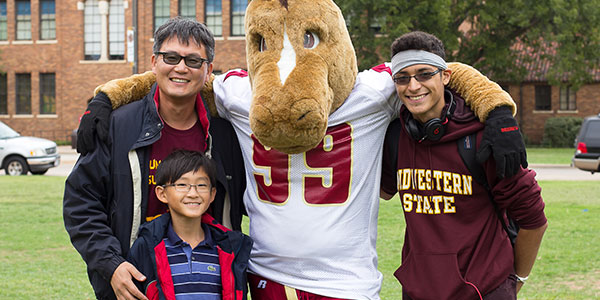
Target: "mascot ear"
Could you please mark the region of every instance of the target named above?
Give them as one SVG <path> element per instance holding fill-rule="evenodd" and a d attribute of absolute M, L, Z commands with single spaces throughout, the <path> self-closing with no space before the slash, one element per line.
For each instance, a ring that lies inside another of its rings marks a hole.
<path fill-rule="evenodd" d="M 474 68 L 468 65 L 456 62 L 448 63 L 448 67 L 452 70 L 451 78 L 448 87 L 454 90 L 459 94 L 463 96 L 466 102 L 483 123 L 486 120 L 490 111 L 499 106 L 508 106 L 512 109 L 513 117 L 516 113 L 516 106 L 511 96 L 496 83 L 490 80 L 484 75 Z"/>
<path fill-rule="evenodd" d="M 155 76 L 151 70 L 141 74 L 136 74 L 129 77 L 116 79 L 107 82 L 95 88 L 94 94 L 101 92 L 105 93 L 110 100 L 113 108 L 113 110 L 128 103 L 142 99 L 147 94 L 150 92 L 152 86 L 155 82 Z M 201 95 L 208 107 L 207 108 L 212 116 L 218 116 L 216 106 L 214 101 L 213 86 L 214 74 L 210 74 L 209 78 L 205 84 L 203 90 L 201 91 Z"/>

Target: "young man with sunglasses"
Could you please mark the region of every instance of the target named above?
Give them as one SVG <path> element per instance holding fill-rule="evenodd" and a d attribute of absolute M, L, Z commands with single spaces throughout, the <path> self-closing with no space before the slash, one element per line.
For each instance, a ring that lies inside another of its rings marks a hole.
<path fill-rule="evenodd" d="M 535 172 L 522 168 L 513 177 L 499 178 L 496 174 L 496 163 L 492 157 L 481 165 L 489 186 L 490 195 L 484 185 L 477 183 L 473 174 L 463 161 L 458 147 L 470 148 L 481 142 L 484 126 L 456 92 L 445 87 L 453 73 L 446 65 L 444 47 L 441 41 L 433 35 L 418 31 L 403 35 L 392 44 L 392 72 L 397 94 L 403 103 L 399 119 L 388 128 L 384 145 L 381 198 L 389 199 L 398 192 L 406 220 L 405 240 L 402 252 L 402 264 L 394 274 L 403 286 L 403 299 L 516 299 L 516 294 L 531 272 L 547 223 L 539 186 L 535 179 Z M 513 249 L 496 209 L 507 213 L 521 226 Z M 495 208 L 490 196 L 496 204 Z"/>
<path fill-rule="evenodd" d="M 87 264 L 89 278 L 98 299 L 147 299 L 131 280 L 144 281 L 146 277 L 125 259 L 132 243 L 137 238 L 140 225 L 167 212 L 167 206 L 158 200 L 155 190 L 155 174 L 157 167 L 166 156 L 176 149 L 199 151 L 214 159 L 219 169 L 215 200 L 211 206 L 211 214 L 221 223 L 238 229 L 241 222 L 242 196 L 245 186 L 244 169 L 238 142 L 230 123 L 222 119 L 210 117 L 199 94 L 212 71 L 214 52 L 214 38 L 204 25 L 194 20 L 176 18 L 168 21 L 157 29 L 154 35 L 152 69 L 156 76 L 156 83 L 142 100 L 120 107 L 111 114 L 108 142 L 96 140 L 97 147 L 93 152 L 80 157 L 66 183 L 63 211 L 65 226 L 71 238 L 72 243 Z M 108 97 L 100 92 L 95 98 L 105 98 L 108 103 Z"/>

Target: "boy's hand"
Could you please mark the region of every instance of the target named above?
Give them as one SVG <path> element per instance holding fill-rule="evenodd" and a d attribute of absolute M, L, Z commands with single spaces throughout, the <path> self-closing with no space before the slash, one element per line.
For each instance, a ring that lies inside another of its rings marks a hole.
<path fill-rule="evenodd" d="M 132 277 L 139 281 L 143 281 L 146 280 L 146 277 L 136 269 L 133 265 L 128 262 L 122 262 L 117 268 L 113 274 L 110 283 L 117 298 L 117 300 L 135 300 L 137 299 L 148 300 L 146 296 L 139 290 L 132 280 Z"/>

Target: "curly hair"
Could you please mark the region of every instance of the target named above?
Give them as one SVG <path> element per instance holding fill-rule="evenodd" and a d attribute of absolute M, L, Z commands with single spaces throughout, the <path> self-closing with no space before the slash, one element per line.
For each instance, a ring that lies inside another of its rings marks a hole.
<path fill-rule="evenodd" d="M 392 57 L 399 52 L 407 50 L 422 50 L 430 52 L 440 56 L 444 61 L 446 57 L 445 52 L 445 48 L 443 43 L 440 39 L 433 35 L 425 32 L 419 31 L 415 31 L 404 34 L 399 37 L 392 43 L 391 47 Z"/>

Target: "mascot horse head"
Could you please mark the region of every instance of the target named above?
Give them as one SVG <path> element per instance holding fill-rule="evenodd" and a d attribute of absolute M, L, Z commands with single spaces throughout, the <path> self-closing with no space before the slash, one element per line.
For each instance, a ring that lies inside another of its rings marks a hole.
<path fill-rule="evenodd" d="M 353 88 L 357 74 L 357 66 L 355 52 L 340 9 L 332 0 L 254 0 L 249 3 L 246 13 L 246 47 L 248 67 L 253 96 L 250 112 L 250 125 L 254 135 L 264 145 L 289 154 L 300 153 L 311 149 L 318 145 L 326 133 L 329 115 L 341 106 Z"/>

